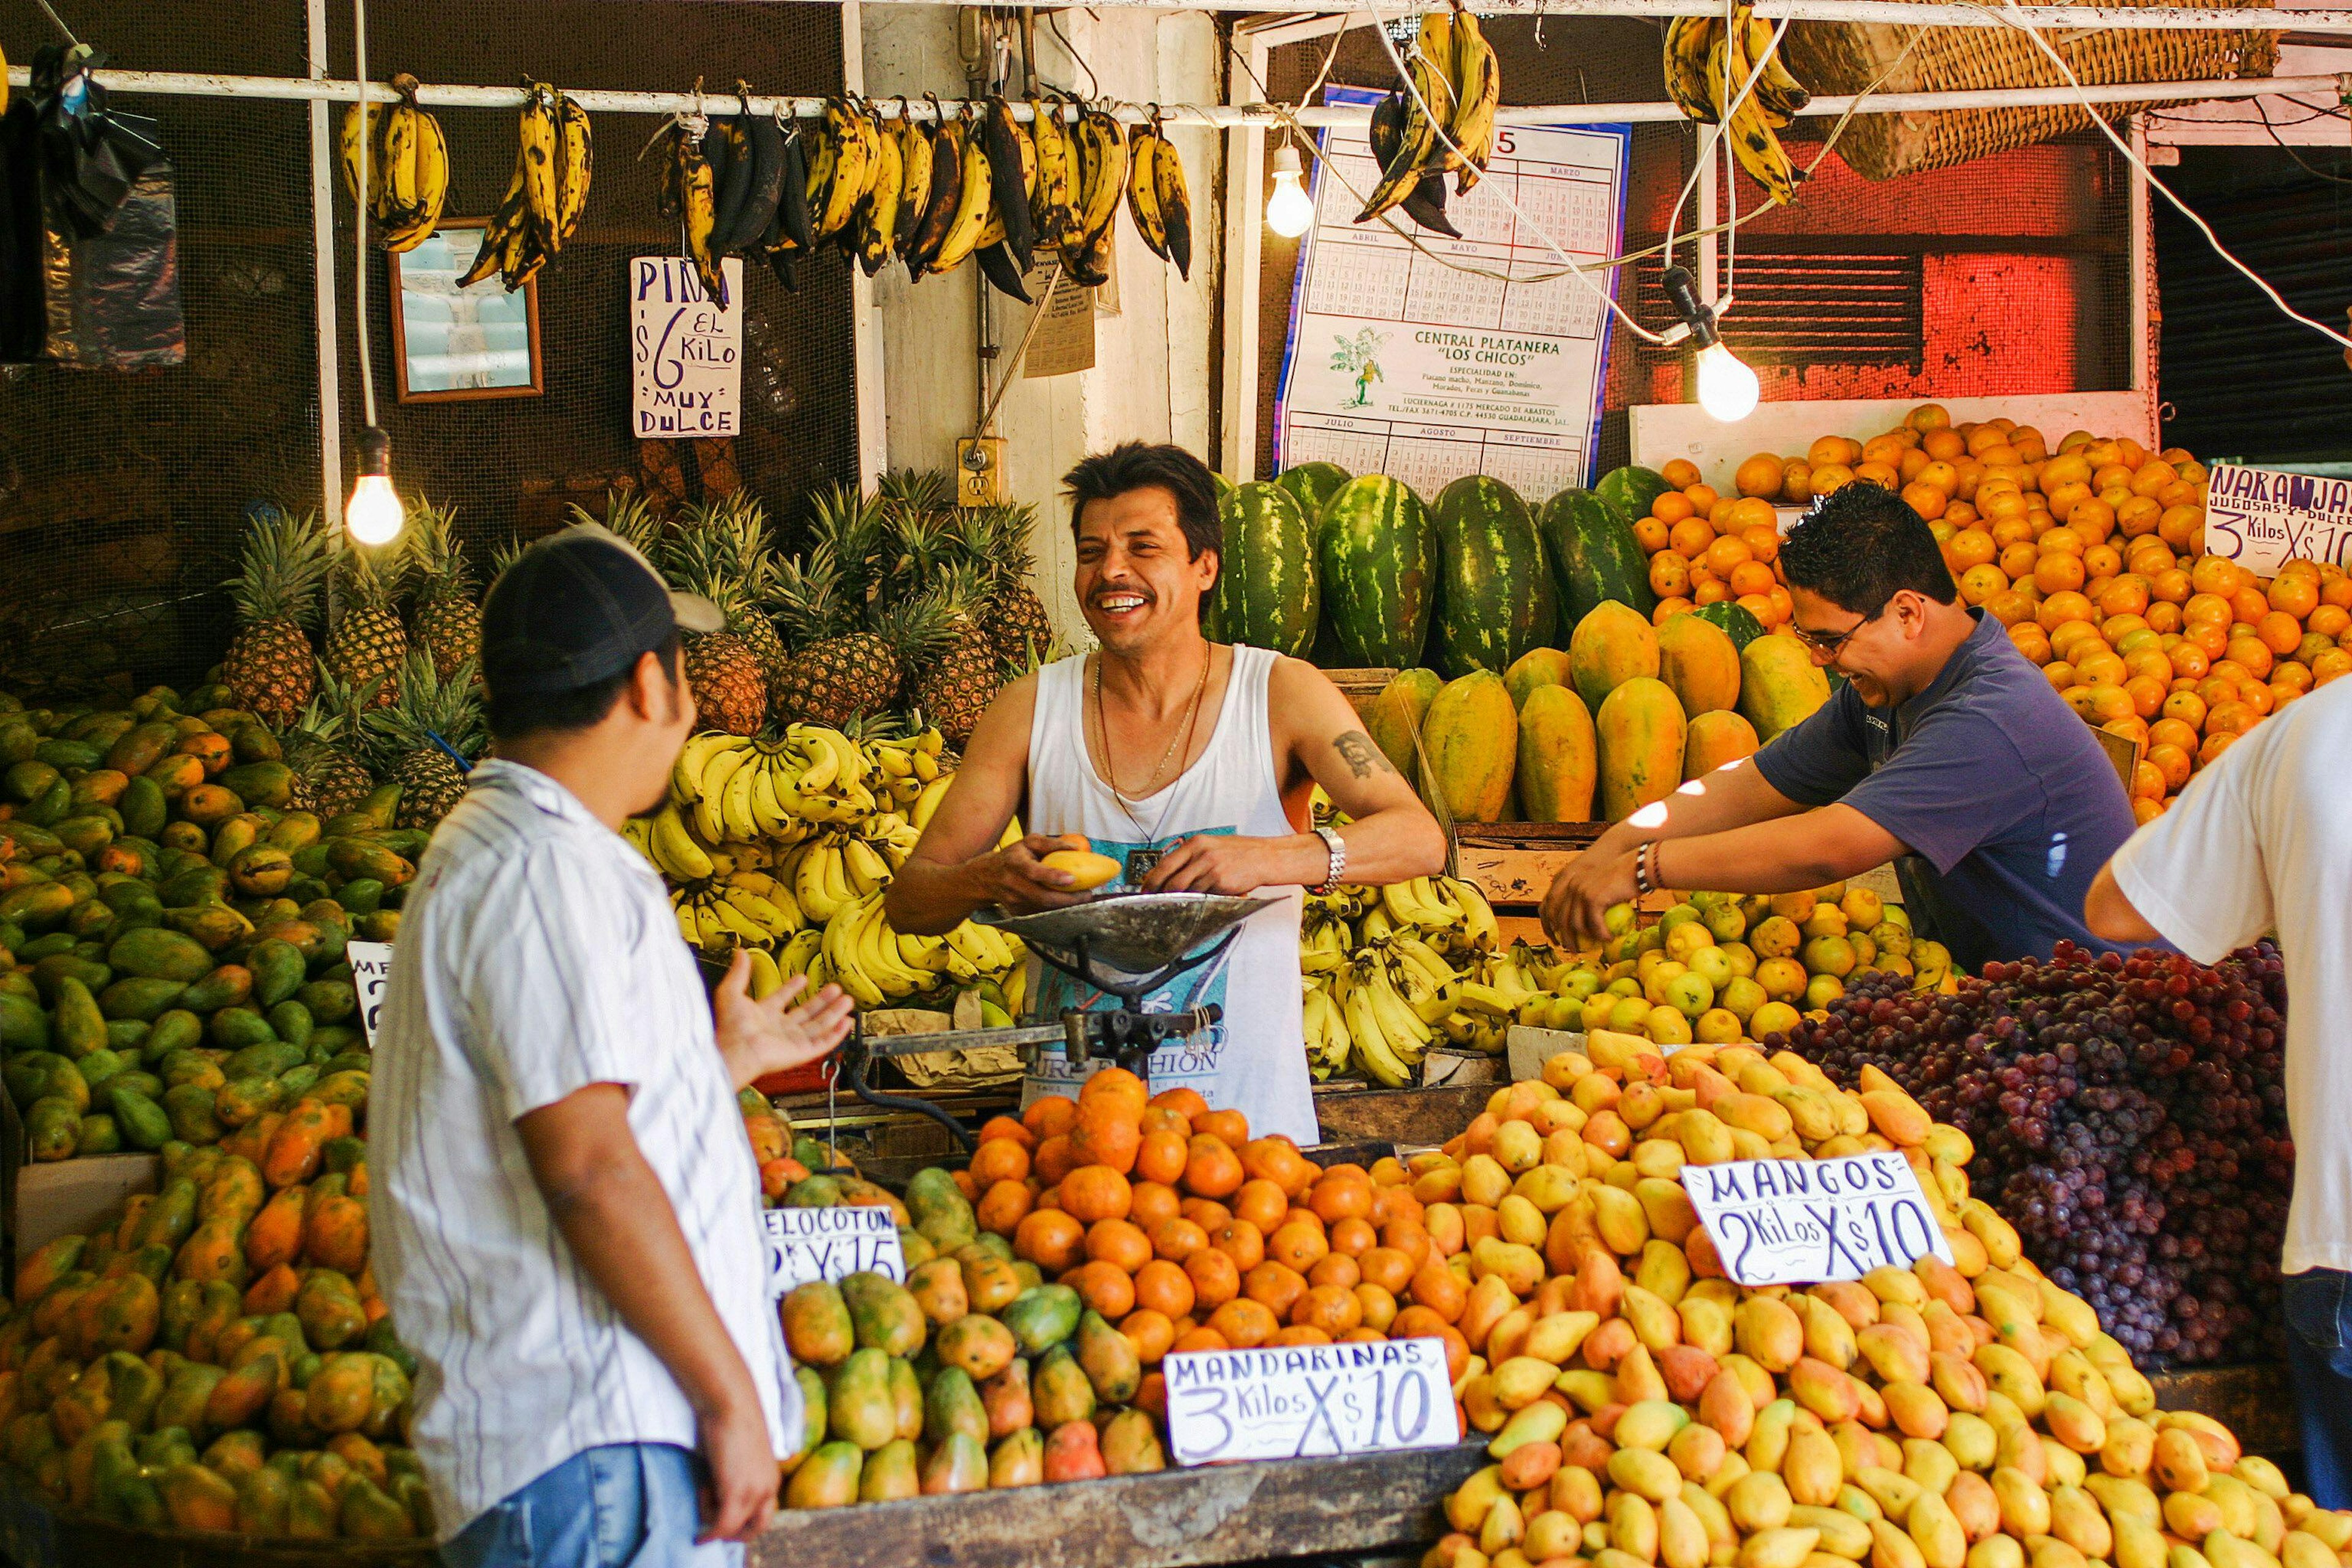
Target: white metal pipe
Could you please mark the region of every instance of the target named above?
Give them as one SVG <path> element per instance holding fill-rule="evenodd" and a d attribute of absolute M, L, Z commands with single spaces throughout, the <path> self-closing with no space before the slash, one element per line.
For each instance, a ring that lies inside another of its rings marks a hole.
<path fill-rule="evenodd" d="M 1871 95 L 1860 102 L 1857 113 L 1887 113 L 2041 106 L 2249 99 L 2274 94 L 2339 93 L 2352 86 L 2352 74 L 2031 88 Z M 358 96 L 356 85 L 348 79 L 319 79 L 108 69 L 95 74 L 112 93 L 349 102 Z M 1511 107 L 1497 111 L 1497 123 L 1533 126 L 1680 121 L 1685 114 L 1670 101 Z M 697 108 L 696 95 L 566 89 L 568 96 L 593 112 L 667 114 Z M 1284 117 L 1267 106 L 1185 106 L 1165 109 L 1166 124 L 1227 128 L 1276 124 Z M 519 87 L 425 86 L 417 100 L 427 107 L 518 108 L 526 97 Z M 1307 127 L 1365 124 L 1370 110 L 1361 107 L 1306 107 L 1290 111 L 1298 123 Z M 822 112 L 824 100 L 752 96 L 752 112 L 768 113 L 782 108 L 804 116 Z M 1815 97 L 1800 116 L 1834 118 L 1857 106 L 1854 97 Z M 704 94 L 701 106 L 722 113 L 735 107 L 735 96 Z M 381 84 L 371 84 L 368 97 L 376 101 L 395 102 L 398 95 Z M 1149 111 L 1130 106 L 1118 110 L 1122 119 L 1140 122 Z M 929 105 L 918 101 L 908 106 L 916 118 L 929 119 Z M 29 71 L 12 67 L 11 82 L 26 86 Z M 877 105 L 887 116 L 898 110 L 894 98 Z M 1014 105 L 1016 118 L 1028 118 L 1026 105 Z M 2297 12 L 2298 25 L 2313 13 Z"/>
<path fill-rule="evenodd" d="M 1937 0 L 1755 0 L 1754 14 L 1769 20 L 1790 16 L 1802 20 L 1875 22 L 1933 26 L 2005 26 L 2013 23 L 2045 28 L 2113 27 L 2203 30 L 2242 30 L 2264 21 L 2306 30 L 2352 33 L 2352 10 L 2268 11 L 2204 6 L 2121 7 L 2082 5 L 2023 5 L 2001 7 L 2000 16 L 1979 4 L 1944 4 Z M 1602 16 L 1659 17 L 1720 15 L 1720 0 L 1477 0 L 1474 8 L 1483 16 Z M 1335 0 L 1092 0 L 1093 5 L 1116 8 L 1199 9 L 1326 15 L 1348 7 Z M 1450 0 L 1391 0 L 1376 7 L 1383 20 L 1449 7 Z M 937 3 L 933 0 L 875 0 L 881 4 Z"/>

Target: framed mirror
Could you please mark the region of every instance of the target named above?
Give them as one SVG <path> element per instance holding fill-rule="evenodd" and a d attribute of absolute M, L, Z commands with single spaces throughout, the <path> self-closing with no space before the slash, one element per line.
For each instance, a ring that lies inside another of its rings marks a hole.
<path fill-rule="evenodd" d="M 537 396 L 544 391 L 536 277 L 509 294 L 495 273 L 469 288 L 458 289 L 458 280 L 475 262 L 488 232 L 482 220 L 445 222 L 411 251 L 389 254 L 391 322 L 397 397 L 404 404 Z"/>

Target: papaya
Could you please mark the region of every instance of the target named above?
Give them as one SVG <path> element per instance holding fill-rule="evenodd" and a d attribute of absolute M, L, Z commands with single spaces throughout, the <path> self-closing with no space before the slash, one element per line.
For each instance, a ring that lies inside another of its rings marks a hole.
<path fill-rule="evenodd" d="M 373 1394 L 374 1358 L 361 1352 L 346 1352 L 327 1357 L 310 1381 L 305 1394 L 305 1416 L 310 1426 L 324 1434 L 358 1431 L 368 1416 Z"/>
<path fill-rule="evenodd" d="M 154 1471 L 161 1471 L 174 1464 L 199 1462 L 191 1436 L 185 1427 L 169 1426 L 149 1431 L 136 1438 L 132 1444 L 133 1453 L 142 1465 Z"/>
<path fill-rule="evenodd" d="M 1423 667 L 1402 670 L 1385 685 L 1362 714 L 1370 738 L 1402 775 L 1409 779 L 1420 776 L 1419 752 L 1417 741 L 1430 704 L 1444 682 L 1435 670 Z"/>
<path fill-rule="evenodd" d="M 246 1002 L 222 1006 L 214 1012 L 207 1026 L 207 1038 L 215 1048 L 232 1053 L 250 1046 L 276 1041 L 276 1036 L 260 1011 Z"/>
<path fill-rule="evenodd" d="M 325 1443 L 325 1448 L 341 1458 L 362 1476 L 379 1487 L 388 1486 L 391 1479 L 387 1458 L 383 1448 L 357 1432 L 337 1435 Z"/>
<path fill-rule="evenodd" d="M 1098 1402 L 1095 1389 L 1066 1344 L 1057 1344 L 1045 1352 L 1032 1373 L 1032 1396 L 1038 1422 L 1050 1427 L 1069 1422 L 1090 1420 Z"/>
<path fill-rule="evenodd" d="M 924 1393 L 921 1381 L 909 1362 L 894 1357 L 889 1360 L 887 1380 L 890 1394 L 898 1435 L 910 1440 L 922 1436 L 924 1419 Z"/>
<path fill-rule="evenodd" d="M 1592 803 L 1599 764 L 1597 736 L 1591 715 L 1571 685 L 1553 682 L 1530 689 L 1519 710 L 1516 782 L 1525 819 L 1540 822 L 1578 822 L 1592 820 Z"/>
<path fill-rule="evenodd" d="M 1076 1291 L 1066 1285 L 1043 1285 L 1025 1290 L 998 1315 L 1012 1333 L 1024 1354 L 1034 1357 L 1069 1338 L 1076 1328 L 1083 1304 Z"/>
<path fill-rule="evenodd" d="M 156 781 L 142 774 L 127 781 L 115 806 L 123 816 L 125 833 L 138 837 L 152 839 L 163 830 L 167 817 L 168 803 Z"/>
<path fill-rule="evenodd" d="M 167 1089 L 163 1098 L 163 1108 L 176 1138 L 198 1145 L 217 1143 L 226 1132 L 215 1115 L 215 1087 L 197 1083 L 182 1083 Z"/>
<path fill-rule="evenodd" d="M 1089 1381 L 1098 1400 L 1105 1405 L 1124 1405 L 1132 1399 L 1141 1382 L 1142 1369 L 1133 1343 L 1092 1309 L 1083 1313 L 1074 1342 L 1076 1361 Z"/>
<path fill-rule="evenodd" d="M 1099 1432 L 1099 1447 L 1107 1472 L 1112 1476 L 1158 1472 L 1167 1468 L 1167 1458 L 1152 1417 L 1142 1410 L 1130 1408 L 1118 1412 Z"/>
<path fill-rule="evenodd" d="M 203 1463 L 218 1473 L 234 1480 L 247 1474 L 265 1468 L 268 1452 L 266 1442 L 259 1434 L 247 1429 L 223 1434 L 205 1448 L 200 1457 Z"/>
<path fill-rule="evenodd" d="M 140 1275 L 156 1286 L 159 1291 L 169 1281 L 174 1261 L 173 1249 L 159 1243 L 146 1243 L 125 1251 L 119 1251 L 109 1260 L 103 1272 L 105 1277 L 116 1278 L 131 1274 Z"/>
<path fill-rule="evenodd" d="M 340 1510 L 336 1500 L 320 1482 L 306 1478 L 291 1480 L 288 1501 L 286 1535 L 298 1539 L 327 1539 L 335 1536 L 340 1529 Z"/>
<path fill-rule="evenodd" d="M 1035 1428 L 1025 1426 L 999 1440 L 990 1458 L 989 1485 L 992 1490 L 1040 1484 L 1043 1480 L 1044 1440 Z"/>
<path fill-rule="evenodd" d="M 51 1095 L 36 1100 L 25 1114 L 27 1157 L 35 1163 L 51 1163 L 70 1158 L 78 1152 L 80 1140 L 81 1114 L 70 1100 Z"/>
<path fill-rule="evenodd" d="M 1657 676 L 1662 663 L 1657 634 L 1643 616 L 1614 600 L 1603 600 L 1580 621 L 1571 636 L 1569 651 L 1572 682 L 1589 709 L 1596 713 L 1608 694 L 1628 679 Z"/>
<path fill-rule="evenodd" d="M 179 1277 L 200 1280 L 221 1279 L 242 1291 L 249 1280 L 249 1271 L 242 1248 L 243 1220 L 226 1215 L 201 1221 L 178 1250 L 174 1267 Z"/>
<path fill-rule="evenodd" d="M 787 1295 L 780 1311 L 789 1350 L 795 1360 L 824 1368 L 844 1363 L 857 1345 L 852 1317 L 838 1288 L 821 1279 L 799 1286 Z"/>
<path fill-rule="evenodd" d="M 47 1015 L 37 1001 L 13 994 L 0 993 L 0 1048 L 12 1053 L 26 1051 L 48 1051 L 54 1042 Z"/>
<path fill-rule="evenodd" d="M 1517 716 L 1502 678 L 1488 670 L 1475 670 L 1444 686 L 1432 700 L 1422 728 L 1427 763 L 1421 783 L 1423 796 L 1443 801 L 1452 821 L 1488 823 L 1501 820 L 1509 796 L 1517 757 Z"/>
<path fill-rule="evenodd" d="M 76 1235 L 57 1237 L 35 1249 L 16 1266 L 16 1296 L 19 1301 L 36 1301 L 47 1293 L 62 1276 L 75 1269 L 89 1240 L 87 1236 Z"/>
<path fill-rule="evenodd" d="M 921 1492 L 926 1496 L 956 1494 L 986 1489 L 989 1484 L 989 1457 L 981 1440 L 959 1431 L 933 1448 L 921 1471 Z"/>
<path fill-rule="evenodd" d="M 301 1002 L 290 999 L 272 1005 L 267 1011 L 266 1021 L 280 1041 L 307 1053 L 308 1045 L 315 1030 L 316 1017 L 308 1005 Z"/>
<path fill-rule="evenodd" d="M 257 1169 L 248 1161 L 231 1156 L 219 1162 L 199 1185 L 198 1219 L 228 1218 L 241 1226 L 263 1206 L 268 1196 Z"/>
<path fill-rule="evenodd" d="M 118 1347 L 108 1352 L 100 1364 L 110 1382 L 110 1418 L 125 1423 L 134 1434 L 148 1431 L 166 1383 L 162 1373 L 138 1353 Z"/>
<path fill-rule="evenodd" d="M 294 1310 L 308 1344 L 322 1352 L 341 1348 L 362 1336 L 367 1329 L 366 1314 L 349 1280 L 337 1271 L 321 1268 L 309 1272 L 299 1289 Z"/>
<path fill-rule="evenodd" d="M 198 1189 L 194 1181 L 184 1175 L 168 1176 L 131 1240 L 134 1244 L 156 1242 L 176 1248 L 195 1226 Z"/>
<path fill-rule="evenodd" d="M 827 1394 L 823 1379 L 812 1367 L 799 1366 L 794 1369 L 794 1381 L 802 1400 L 802 1418 L 800 1440 L 789 1462 L 793 1465 L 804 1462 L 824 1443 L 828 1432 Z"/>
<path fill-rule="evenodd" d="M 202 942 L 177 931 L 146 927 L 130 931 L 117 938 L 107 951 L 108 965 L 121 973 L 142 978 L 174 981 L 184 984 L 193 984 L 215 967 L 212 953 Z"/>
<path fill-rule="evenodd" d="M 159 1327 L 161 1302 L 157 1286 L 142 1274 L 134 1272 L 110 1279 L 103 1279 L 83 1293 L 73 1310 L 79 1352 L 87 1358 L 119 1350 L 142 1355 L 153 1342 Z"/>
<path fill-rule="evenodd" d="M 311 1179 L 318 1170 L 327 1140 L 351 1132 L 350 1108 L 333 1106 L 308 1097 L 293 1108 L 272 1133 L 267 1150 L 258 1163 L 265 1182 L 274 1190 Z M 340 1121 L 333 1112 L 341 1110 Z"/>
<path fill-rule="evenodd" d="M 299 1291 L 300 1277 L 290 1265 L 281 1263 L 260 1274 L 247 1289 L 242 1302 L 248 1315 L 264 1315 L 290 1310 Z"/>
<path fill-rule="evenodd" d="M 411 1397 L 414 1384 L 402 1366 L 391 1357 L 372 1353 L 368 1358 L 373 1365 L 373 1384 L 369 1409 L 361 1429 L 368 1437 L 380 1440 L 391 1436 Z"/>
<path fill-rule="evenodd" d="M 1683 770 L 1685 780 L 1696 778 L 1753 753 L 1759 748 L 1757 733 L 1748 720 L 1736 711 L 1718 710 L 1695 715 L 1687 725 Z"/>
<path fill-rule="evenodd" d="M 112 1384 L 104 1368 L 91 1365 L 78 1373 L 48 1403 L 49 1418 L 60 1440 L 79 1447 L 110 1418 Z M 126 1435 L 130 1430 L 126 1423 L 114 1422 Z M 60 1371 L 57 1380 L 65 1384 L 65 1374 Z"/>
<path fill-rule="evenodd" d="M 976 1311 L 959 1318 L 940 1328 L 933 1337 L 933 1348 L 940 1361 L 947 1367 L 961 1370 L 977 1382 L 984 1382 L 1003 1370 L 1014 1359 L 1019 1348 L 1011 1331 L 995 1318 Z"/>
<path fill-rule="evenodd" d="M 1665 798 L 1682 783 L 1686 722 L 1679 702 L 1671 689 L 1655 678 L 1637 675 L 1616 686 L 1601 702 L 1596 716 L 1601 818 L 1619 822 L 1642 806 Z"/>
<path fill-rule="evenodd" d="M 289 1534 L 289 1508 L 294 1483 L 284 1472 L 257 1462 L 252 1468 L 237 1471 L 234 1483 L 236 1496 L 235 1528 L 247 1534 L 268 1536 Z M 230 1434 L 223 1441 L 244 1435 Z"/>
<path fill-rule="evenodd" d="M 1045 1438 L 1042 1478 L 1046 1483 L 1100 1479 L 1108 1474 L 1096 1427 L 1091 1421 L 1076 1421 L 1055 1427 Z"/>
<path fill-rule="evenodd" d="M 916 1446 L 912 1441 L 899 1437 L 865 1457 L 858 1483 L 857 1500 L 864 1502 L 893 1501 L 921 1495 L 921 1473 Z"/>
<path fill-rule="evenodd" d="M 204 1426 L 215 1432 L 247 1425 L 265 1413 L 272 1397 L 278 1393 L 286 1369 L 277 1352 L 269 1350 L 227 1373 L 214 1386 L 205 1406 Z"/>
<path fill-rule="evenodd" d="M 959 1264 L 951 1258 L 935 1258 L 911 1268 L 906 1287 L 930 1324 L 941 1327 L 953 1323 L 969 1312 L 969 1301 Z"/>
<path fill-rule="evenodd" d="M 177 999 L 178 1004 L 199 1014 L 208 1014 L 246 1003 L 252 994 L 252 974 L 242 964 L 217 965 L 202 978 L 187 986 Z"/>
<path fill-rule="evenodd" d="M 976 1245 L 959 1249 L 954 1256 L 962 1278 L 969 1309 L 975 1313 L 998 1313 L 1014 1300 L 1025 1288 L 1013 1270 L 1012 1259 L 983 1250 Z"/>
<path fill-rule="evenodd" d="M 161 1472 L 156 1484 L 173 1529 L 182 1531 L 229 1531 L 237 1528 L 237 1490 L 228 1479 L 201 1464 L 192 1461 L 174 1464 Z"/>
<path fill-rule="evenodd" d="M 862 1271 L 846 1276 L 840 1283 L 840 1295 L 849 1313 L 857 1346 L 877 1348 L 893 1356 L 908 1356 L 921 1347 L 925 1340 L 926 1317 L 913 1296 L 901 1285 L 878 1272 Z"/>
<path fill-rule="evenodd" d="M 988 1436 L 988 1415 L 972 1378 L 961 1369 L 950 1366 L 940 1369 L 933 1377 L 924 1397 L 923 1440 L 936 1445 L 951 1433 L 962 1432 L 984 1442 Z"/>
<path fill-rule="evenodd" d="M 1029 1363 L 1016 1357 L 997 1374 L 982 1383 L 981 1392 L 992 1436 L 1000 1438 L 1034 1424 L 1034 1407 L 1030 1387 Z"/>
<path fill-rule="evenodd" d="M 1769 744 L 1777 735 L 1801 722 L 1829 700 L 1830 689 L 1825 671 L 1814 663 L 1811 652 L 1795 637 L 1769 634 L 1751 640 L 1740 653 L 1741 682 L 1739 710 L 1753 725 L 1760 744 Z"/>
<path fill-rule="evenodd" d="M 298 1184 L 284 1188 L 271 1196 L 249 1223 L 243 1241 L 247 1263 L 255 1273 L 261 1273 L 292 1263 L 300 1254 L 304 1233 L 309 1187 Z"/>
<path fill-rule="evenodd" d="M 368 1233 L 368 1210 L 364 1201 L 341 1193 L 317 1198 L 308 1206 L 303 1233 L 303 1251 L 309 1262 L 355 1276 L 366 1266 Z"/>
<path fill-rule="evenodd" d="M 126 1068 L 128 1064 L 118 1050 L 109 1046 L 80 1058 L 77 1066 L 85 1084 L 95 1097 L 101 1096 L 108 1082 Z"/>
<path fill-rule="evenodd" d="M 836 1370 L 828 1387 L 827 1409 L 829 1428 L 867 1452 L 877 1449 L 898 1436 L 896 1404 L 889 1384 L 890 1356 L 877 1348 L 854 1350 Z"/>
<path fill-rule="evenodd" d="M 157 1064 L 174 1052 L 201 1045 L 204 1023 L 193 1012 L 172 1006 L 152 1018 L 148 1035 L 142 1047 L 142 1059 L 151 1065 Z"/>
<path fill-rule="evenodd" d="M 279 1097 L 277 1079 L 258 1076 L 232 1079 L 215 1093 L 214 1116 L 226 1131 L 244 1126 L 269 1110 Z"/>
<path fill-rule="evenodd" d="M 1727 633 L 1696 616 L 1674 616 L 1655 630 L 1659 652 L 1659 677 L 1675 694 L 1688 716 L 1736 708 L 1742 678 L 1738 650 Z"/>
<path fill-rule="evenodd" d="M 135 1527 L 155 1529 L 164 1526 L 168 1519 L 161 1495 L 133 1455 L 127 1436 L 110 1434 L 100 1438 L 92 1448 L 90 1502 L 100 1517 Z"/>
<path fill-rule="evenodd" d="M 1523 713 L 1528 698 L 1535 690 L 1549 685 L 1568 685 L 1571 679 L 1571 668 L 1565 650 L 1553 647 L 1537 647 L 1524 654 L 1504 671 L 1505 685 L 1514 703 Z"/>
<path fill-rule="evenodd" d="M 390 1497 L 366 1478 L 359 1476 L 347 1484 L 341 1498 L 340 1521 L 342 1535 L 354 1540 L 406 1540 L 416 1532 L 408 1508 Z"/>
<path fill-rule="evenodd" d="M 857 1501 L 864 1455 L 859 1446 L 845 1439 L 824 1444 L 795 1469 L 784 1491 L 785 1507 L 793 1509 L 839 1508 Z"/>

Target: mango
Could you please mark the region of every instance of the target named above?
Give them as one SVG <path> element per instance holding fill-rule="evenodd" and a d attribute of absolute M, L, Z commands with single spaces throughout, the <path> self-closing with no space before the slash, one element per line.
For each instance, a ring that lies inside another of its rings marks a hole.
<path fill-rule="evenodd" d="M 1605 1507 L 1602 1525 L 1609 1547 L 1643 1563 L 1656 1560 L 1659 1526 L 1655 1509 L 1651 1500 L 1638 1491 L 1628 1489 L 1612 1494 Z"/>
<path fill-rule="evenodd" d="M 1819 1529 L 1789 1526 L 1757 1532 L 1741 1543 L 1736 1560 L 1738 1568 L 1799 1568 L 1822 1539 Z"/>
<path fill-rule="evenodd" d="M 1025 1426 L 1004 1436 L 990 1454 L 989 1484 L 992 1490 L 1040 1484 L 1043 1479 L 1044 1438 L 1034 1427 Z"/>
<path fill-rule="evenodd" d="M 841 1364 L 857 1346 L 852 1319 L 837 1286 L 816 1280 L 798 1287 L 787 1295 L 780 1310 L 788 1348 L 796 1361 L 824 1367 Z"/>
<path fill-rule="evenodd" d="M 915 1443 L 903 1438 L 891 1441 L 864 1458 L 858 1482 L 857 1501 L 877 1502 L 898 1500 L 921 1495 L 921 1476 Z"/>
<path fill-rule="evenodd" d="M 1804 1331 L 1793 1310 L 1781 1301 L 1758 1295 L 1741 1302 L 1733 1316 L 1734 1338 L 1738 1350 L 1768 1372 L 1783 1373 L 1792 1368 L 1803 1354 Z"/>
<path fill-rule="evenodd" d="M 857 1444 L 844 1439 L 824 1444 L 795 1470 L 785 1487 L 784 1500 L 786 1508 L 803 1509 L 843 1507 L 858 1500 L 858 1491 L 865 1453 Z"/>
<path fill-rule="evenodd" d="M 1924 1489 L 1906 1518 L 1906 1527 L 1928 1568 L 1963 1568 L 1969 1542 L 1960 1523 L 1940 1494 Z"/>
<path fill-rule="evenodd" d="M 1721 1499 L 1730 1519 L 1742 1533 L 1752 1534 L 1783 1526 L 1791 1520 L 1794 1502 L 1786 1485 L 1779 1475 L 1767 1470 L 1755 1470 L 1735 1481 Z"/>
<path fill-rule="evenodd" d="M 2158 1433 L 2152 1452 L 2151 1465 L 2157 1479 L 2175 1492 L 2201 1493 L 2205 1489 L 2209 1475 L 2205 1454 L 2190 1429 L 2173 1427 Z M 2179 1531 L 2185 1535 L 2200 1535 L 2204 1532 Z"/>
<path fill-rule="evenodd" d="M 1168 1460 L 1152 1417 L 1139 1409 L 1129 1408 L 1113 1415 L 1099 1435 L 1099 1446 L 1106 1471 L 1113 1476 L 1159 1472 L 1167 1468 Z"/>
<path fill-rule="evenodd" d="M 1825 1432 L 1816 1430 L 1793 1433 L 1780 1471 L 1795 1503 L 1825 1506 L 1834 1501 L 1844 1475 L 1843 1462 L 1835 1440 Z"/>
<path fill-rule="evenodd" d="M 1655 1503 L 1679 1494 L 1683 1477 L 1673 1462 L 1662 1454 L 1640 1448 L 1620 1447 L 1609 1459 L 1607 1468 L 1608 1479 L 1623 1491 Z"/>

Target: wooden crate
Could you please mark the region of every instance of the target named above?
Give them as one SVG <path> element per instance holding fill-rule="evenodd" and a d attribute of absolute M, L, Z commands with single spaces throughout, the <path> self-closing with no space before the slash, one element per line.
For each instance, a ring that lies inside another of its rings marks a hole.
<path fill-rule="evenodd" d="M 1349 700 L 1360 716 L 1367 714 L 1372 700 L 1399 672 L 1392 668 L 1327 668 L 1322 671 Z"/>

